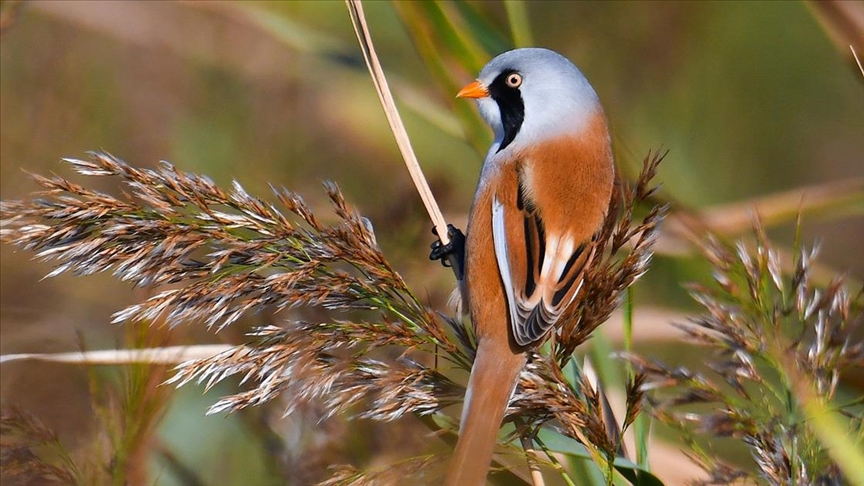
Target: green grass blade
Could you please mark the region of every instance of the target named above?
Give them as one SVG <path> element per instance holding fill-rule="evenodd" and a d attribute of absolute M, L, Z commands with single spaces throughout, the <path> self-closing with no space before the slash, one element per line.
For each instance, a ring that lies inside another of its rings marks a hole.
<path fill-rule="evenodd" d="M 531 33 L 530 23 L 527 12 L 526 3 L 522 0 L 504 0 L 504 4 L 513 42 L 516 47 L 528 47 L 534 45 Z"/>
<path fill-rule="evenodd" d="M 856 438 L 847 433 L 847 428 L 839 419 L 838 414 L 832 411 L 828 405 L 812 393 L 803 393 L 799 392 L 797 398 L 800 402 L 811 429 L 825 447 L 831 457 L 841 469 L 849 483 L 856 486 L 864 486 L 864 441 L 860 436 Z"/>
<path fill-rule="evenodd" d="M 620 370 L 616 366 L 619 361 L 612 357 L 613 350 L 610 342 L 600 330 L 593 332 L 591 342 L 592 345 L 589 352 L 591 363 L 596 371 L 601 384 L 607 389 L 614 389 L 623 390 L 625 385 L 625 381 Z"/>
<path fill-rule="evenodd" d="M 481 61 L 473 59 L 466 49 L 462 48 L 457 36 L 452 32 L 453 26 L 443 18 L 443 13 L 434 5 L 423 2 L 394 2 L 393 6 L 400 17 L 421 58 L 434 79 L 443 92 L 454 96 L 463 85 L 477 74 L 482 66 Z M 484 155 L 492 139 L 488 129 L 471 103 L 453 103 L 453 109 L 461 123 L 466 138 L 480 155 Z M 463 69 L 453 69 L 454 62 Z M 443 52 L 447 52 L 447 60 L 443 56 Z M 450 49 L 450 42 L 455 46 Z"/>
<path fill-rule="evenodd" d="M 640 467 L 647 471 L 649 470 L 648 451 L 648 441 L 651 423 L 650 416 L 644 413 L 640 413 L 634 421 L 633 426 L 633 430 L 635 446 L 636 462 Z M 631 286 L 626 291 L 623 309 L 624 343 L 624 349 L 626 353 L 632 352 L 633 329 L 634 301 L 633 287 Z M 633 378 L 634 374 L 632 365 L 628 363 L 626 367 L 629 379 Z"/>
<path fill-rule="evenodd" d="M 466 2 L 459 2 L 454 4 L 459 13 L 464 18 L 463 22 L 464 28 L 471 31 L 478 44 L 482 46 L 488 58 L 511 49 L 515 46 L 507 35 L 505 35 L 502 28 L 491 23 L 489 16 L 477 10 L 474 5 Z"/>

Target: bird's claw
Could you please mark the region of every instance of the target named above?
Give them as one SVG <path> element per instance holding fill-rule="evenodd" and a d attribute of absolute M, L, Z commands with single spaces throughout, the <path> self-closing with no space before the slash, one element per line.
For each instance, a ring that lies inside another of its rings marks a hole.
<path fill-rule="evenodd" d="M 430 260 L 440 260 L 442 265 L 449 268 L 455 263 L 458 267 L 453 270 L 459 280 L 463 276 L 465 245 L 465 237 L 461 230 L 448 223 L 447 230 L 449 241 L 446 245 L 441 242 L 440 239 L 435 241 L 430 245 L 431 251 L 429 256 Z M 433 227 L 432 232 L 438 237 L 438 229 Z"/>
<path fill-rule="evenodd" d="M 445 267 L 449 267 L 450 265 L 446 258 L 450 255 L 464 250 L 464 244 L 465 238 L 462 232 L 451 224 L 448 224 L 448 232 L 449 241 L 446 245 L 442 243 L 440 239 L 435 241 L 430 245 L 431 251 L 429 256 L 430 260 L 440 260 Z M 438 236 L 437 228 L 433 227 L 432 233 Z"/>

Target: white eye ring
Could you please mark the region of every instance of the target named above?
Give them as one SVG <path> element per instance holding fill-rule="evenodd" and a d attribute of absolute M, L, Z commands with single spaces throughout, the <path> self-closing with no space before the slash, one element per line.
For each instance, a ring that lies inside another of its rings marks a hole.
<path fill-rule="evenodd" d="M 505 81 L 506 85 L 512 88 L 518 88 L 522 83 L 523 79 L 521 75 L 517 73 L 512 73 L 507 76 Z"/>

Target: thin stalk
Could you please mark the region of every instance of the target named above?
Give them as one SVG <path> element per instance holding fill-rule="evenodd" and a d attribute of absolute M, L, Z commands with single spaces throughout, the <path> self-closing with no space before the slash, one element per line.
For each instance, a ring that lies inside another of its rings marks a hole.
<path fill-rule="evenodd" d="M 568 486 L 575 486 L 577 485 L 563 466 L 540 438 L 541 437 L 535 435 L 534 439 L 543 451 L 553 468 L 558 472 L 562 479 L 566 482 Z"/>
<path fill-rule="evenodd" d="M 524 449 L 529 470 L 531 475 L 532 483 L 535 486 L 545 486 L 545 481 L 539 467 L 536 451 L 535 452 L 532 437 L 522 434 L 524 435 L 520 435 L 520 440 Z"/>
<path fill-rule="evenodd" d="M 441 243 L 447 245 L 449 241 L 446 222 L 423 174 L 400 116 L 374 47 L 365 17 L 361 0 L 345 0 L 365 60 L 389 124 L 410 174 L 427 211 L 437 230 Z"/>
<path fill-rule="evenodd" d="M 647 470 L 649 469 L 648 458 L 648 430 L 650 426 L 650 419 L 647 415 L 640 412 L 633 423 L 633 430 L 636 453 L 636 461 L 639 466 Z M 623 307 L 624 347 L 626 353 L 632 353 L 633 325 L 633 315 L 634 299 L 633 286 L 627 288 Z M 627 363 L 628 380 L 633 380 L 634 376 L 634 372 L 632 363 Z"/>
<path fill-rule="evenodd" d="M 852 45 L 849 46 L 849 47 L 852 53 L 860 72 L 861 72 L 862 76 L 863 78 L 864 76 L 864 66 L 862 66 L 862 63 L 860 59 L 857 54 L 857 53 Z"/>
<path fill-rule="evenodd" d="M 516 47 L 529 47 L 533 45 L 529 19 L 525 2 L 521 0 L 504 0 L 504 5 L 513 42 Z"/>

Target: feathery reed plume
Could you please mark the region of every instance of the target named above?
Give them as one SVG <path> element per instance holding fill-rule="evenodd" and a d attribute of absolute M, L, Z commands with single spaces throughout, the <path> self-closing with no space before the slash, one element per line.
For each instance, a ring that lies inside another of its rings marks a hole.
<path fill-rule="evenodd" d="M 2 449 L 0 456 L 0 477 L 4 482 L 9 481 L 16 484 L 82 484 L 79 472 L 55 433 L 35 417 L 17 408 L 4 408 L 0 414 L 0 442 Z"/>
<path fill-rule="evenodd" d="M 91 405 L 98 425 L 96 433 L 88 436 L 83 450 L 68 449 L 51 430 L 34 417 L 14 406 L 0 409 L 0 462 L 3 479 L 13 484 L 68 484 L 80 485 L 105 484 L 142 484 L 147 482 L 147 451 L 152 442 L 156 428 L 168 406 L 170 390 L 159 385 L 167 378 L 168 368 L 150 363 L 137 363 L 120 369 L 110 377 L 106 373 L 91 372 L 89 378 Z M 126 345 L 132 349 L 166 342 L 168 335 L 139 326 L 129 326 L 126 330 Z"/>
<path fill-rule="evenodd" d="M 49 277 L 68 271 L 83 275 L 112 270 L 115 276 L 143 287 L 185 282 L 184 288 L 163 291 L 144 302 L 130 307 L 114 315 L 114 321 L 151 321 L 164 318 L 173 325 L 198 319 L 223 329 L 247 312 L 273 305 L 278 309 L 313 304 L 329 309 L 377 309 L 383 305 L 396 313 L 405 313 L 406 325 L 427 325 L 427 311 L 414 300 L 400 294 L 406 287 L 378 250 L 369 223 L 348 208 L 337 187 L 328 183 L 327 190 L 341 225 L 323 226 L 299 196 L 285 189 L 273 189 L 281 203 L 301 221 L 292 223 L 275 206 L 249 196 L 236 181 L 231 193 L 225 193 L 207 178 L 181 172 L 164 161 L 159 170 L 136 169 L 107 154 L 94 153 L 90 161 L 66 159 L 79 173 L 92 176 L 121 175 L 132 191 L 126 201 L 90 190 L 63 179 L 33 176 L 53 199 L 3 202 L 2 211 L 2 240 L 35 252 L 38 259 L 60 261 Z M 429 342 L 435 342 L 440 328 L 429 326 Z M 207 251 L 203 258 L 196 254 Z"/>
<path fill-rule="evenodd" d="M 618 191 L 613 191 L 609 214 L 594 241 L 595 258 L 586 270 L 583 286 L 577 298 L 579 303 L 570 306 L 561 318 L 559 332 L 555 334 L 555 356 L 559 366 L 564 366 L 572 356 L 576 347 L 585 342 L 593 331 L 606 320 L 619 304 L 623 292 L 646 272 L 653 254 L 653 245 L 659 235 L 659 226 L 668 211 L 668 205 L 651 206 L 649 199 L 658 189 L 652 184 L 657 168 L 667 153 L 656 152 L 644 158 L 642 170 L 633 188 L 619 180 Z M 634 223 L 634 213 L 639 207 L 650 207 L 649 212 L 638 225 Z"/>
<path fill-rule="evenodd" d="M 864 345 L 852 339 L 853 326 L 864 302 L 861 291 L 852 295 L 839 276 L 822 289 L 811 280 L 810 269 L 818 249 L 799 248 L 796 252 L 793 275 L 782 275 L 778 252 L 771 246 L 758 220 L 754 221 L 755 243 L 752 248 L 742 241 L 731 247 L 710 236 L 702 244 L 702 252 L 713 267 L 715 286 L 691 285 L 691 296 L 705 309 L 705 313 L 680 326 L 696 344 L 715 350 L 707 363 L 710 373 L 669 366 L 637 356 L 628 357 L 650 380 L 642 388 L 651 391 L 650 402 L 655 416 L 683 433 L 693 451 L 693 459 L 709 473 L 710 478 L 699 484 L 727 484 L 733 480 L 745 479 L 758 484 L 840 484 L 845 481 L 839 464 L 814 428 L 813 417 L 806 410 L 805 395 L 810 394 L 832 414 L 846 415 L 851 436 L 864 432 L 860 410 L 860 399 L 847 405 L 833 402 L 841 371 L 850 367 L 864 367 Z M 751 452 L 757 474 L 721 464 L 696 443 L 696 436 L 735 437 Z"/>
<path fill-rule="evenodd" d="M 347 204 L 335 183 L 325 185 L 336 218 L 334 223 L 324 224 L 298 195 L 284 189 L 272 189 L 281 206 L 252 197 L 237 183 L 226 193 L 206 177 L 185 173 L 164 161 L 158 169 L 136 169 L 106 153 L 92 153 L 89 160 L 65 159 L 80 175 L 121 177 L 130 190 L 120 198 L 96 192 L 62 178 L 32 176 L 45 189 L 36 200 L 1 202 L 1 240 L 35 252 L 38 259 L 57 262 L 49 277 L 68 271 L 81 276 L 106 271 L 137 286 L 158 287 L 155 296 L 115 313 L 114 322 L 165 321 L 173 326 L 183 322 L 202 322 L 217 332 L 246 314 L 299 307 L 318 307 L 330 312 L 322 322 L 296 322 L 255 327 L 246 343 L 210 357 L 182 363 L 168 382 L 179 386 L 195 381 L 209 388 L 231 376 L 240 376 L 247 389 L 219 400 L 208 412 L 235 411 L 282 396 L 288 414 L 310 399 L 322 405 L 325 417 L 343 413 L 388 422 L 408 414 L 425 415 L 437 413 L 463 396 L 465 388 L 450 380 L 451 368 L 470 370 L 474 352 L 473 332 L 458 319 L 436 314 L 419 302 L 383 256 L 369 222 Z M 619 303 L 621 292 L 645 272 L 665 207 L 655 207 L 636 225 L 633 214 L 652 194 L 651 180 L 663 155 L 650 153 L 634 188 L 623 185 L 597 241 L 581 297 L 562 320 L 563 325 L 555 335 L 552 356 L 534 354 L 518 385 L 508 416 L 536 430 L 554 420 L 554 429 L 612 458 L 620 447 L 618 436 L 608 431 L 619 426 L 604 421 L 600 393 L 581 376 L 572 384 L 563 371 L 573 352 Z M 333 482 L 361 484 L 382 472 L 339 469 Z M 637 386 L 631 390 L 625 427 L 633 420 L 641 399 Z M 373 358 L 373 351 L 385 346 L 403 350 L 397 359 Z M 437 369 L 424 364 L 423 355 L 440 357 Z M 409 470 L 418 470 L 429 461 L 405 462 Z"/>
<path fill-rule="evenodd" d="M 416 481 L 431 483 L 434 478 L 428 478 L 424 481 L 424 474 L 430 467 L 441 461 L 441 457 L 431 456 L 420 456 L 393 464 L 388 464 L 387 466 L 361 470 L 351 466 L 340 466 L 332 468 L 333 474 L 329 479 L 318 484 L 318 486 L 372 486 L 384 484 L 403 484 L 406 478 L 412 478 Z"/>

